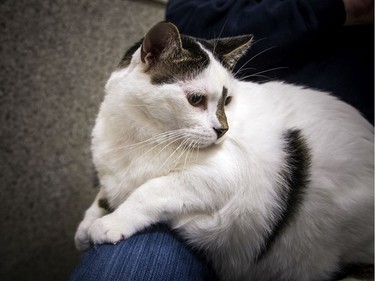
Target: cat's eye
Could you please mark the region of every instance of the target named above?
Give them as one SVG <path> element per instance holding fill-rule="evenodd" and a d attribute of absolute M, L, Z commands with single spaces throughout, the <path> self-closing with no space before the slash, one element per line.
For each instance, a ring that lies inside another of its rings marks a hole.
<path fill-rule="evenodd" d="M 188 96 L 188 100 L 189 102 L 192 106 L 198 106 L 202 105 L 205 101 L 205 96 L 203 95 L 198 94 L 194 93 Z"/>
<path fill-rule="evenodd" d="M 228 105 L 232 100 L 232 96 L 228 96 L 225 100 L 225 105 Z"/>

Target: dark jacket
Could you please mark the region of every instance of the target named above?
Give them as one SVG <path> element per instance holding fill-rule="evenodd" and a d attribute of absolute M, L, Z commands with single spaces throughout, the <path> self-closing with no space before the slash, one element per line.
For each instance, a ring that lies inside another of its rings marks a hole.
<path fill-rule="evenodd" d="M 346 16 L 342 0 L 187 0 L 170 0 L 167 7 L 166 19 L 177 25 L 180 31 L 184 34 L 207 39 L 248 34 L 253 34 L 255 41 L 246 56 L 237 64 L 237 70 L 244 64 L 246 64 L 236 76 L 250 80 L 261 82 L 277 79 L 322 90 L 329 92 L 357 108 L 373 124 L 374 86 L 374 50 L 373 25 L 366 26 L 348 27 L 343 26 Z"/>

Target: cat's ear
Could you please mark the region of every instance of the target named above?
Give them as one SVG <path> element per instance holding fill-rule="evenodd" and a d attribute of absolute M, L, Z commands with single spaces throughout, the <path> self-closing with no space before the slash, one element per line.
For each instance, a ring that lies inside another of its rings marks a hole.
<path fill-rule="evenodd" d="M 253 35 L 243 35 L 245 36 L 240 36 L 224 38 L 210 40 L 211 44 L 214 46 L 214 50 L 215 54 L 219 56 L 220 60 L 225 67 L 232 70 L 237 62 L 247 51 L 250 47 L 253 40 Z"/>
<path fill-rule="evenodd" d="M 176 56 L 181 52 L 182 48 L 182 44 L 180 34 L 176 26 L 171 23 L 165 22 L 160 22 L 151 28 L 144 38 L 142 43 L 141 54 L 141 58 L 142 62 L 146 64 L 148 68 L 151 67 L 159 61 L 164 59 L 168 57 L 172 57 Z"/>

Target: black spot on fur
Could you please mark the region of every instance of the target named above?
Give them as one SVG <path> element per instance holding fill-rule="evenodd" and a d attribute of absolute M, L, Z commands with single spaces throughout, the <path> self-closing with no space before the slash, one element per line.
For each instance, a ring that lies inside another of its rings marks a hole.
<path fill-rule="evenodd" d="M 309 171 L 311 163 L 311 158 L 309 149 L 299 129 L 292 129 L 287 131 L 283 135 L 284 142 L 285 144 L 284 149 L 287 156 L 286 156 L 284 169 L 280 173 L 283 187 L 279 197 L 280 199 L 278 203 L 281 207 L 279 213 L 273 214 L 277 219 L 273 221 L 272 231 L 266 237 L 264 246 L 257 258 L 258 261 L 266 255 L 268 251 L 270 251 L 273 244 L 276 243 L 279 236 L 285 228 L 292 224 L 292 220 L 298 211 L 299 207 L 303 200 L 304 191 L 308 184 L 309 180 Z"/>
<path fill-rule="evenodd" d="M 110 205 L 107 199 L 103 198 L 101 198 L 100 200 L 99 198 L 98 205 L 99 207 L 105 210 L 109 213 L 112 213 L 114 210 Z"/>

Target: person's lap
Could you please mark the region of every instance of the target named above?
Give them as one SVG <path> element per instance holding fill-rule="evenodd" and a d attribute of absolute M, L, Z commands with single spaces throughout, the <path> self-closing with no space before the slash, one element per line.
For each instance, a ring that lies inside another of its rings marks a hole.
<path fill-rule="evenodd" d="M 83 254 L 79 264 L 71 276 L 70 281 L 84 281 L 103 280 L 110 281 L 117 280 L 162 281 L 175 280 L 182 281 L 215 280 L 214 275 L 199 254 L 190 249 L 185 243 L 180 240 L 178 236 L 163 225 L 157 225 L 150 228 L 114 245 L 109 244 L 95 245 Z"/>

